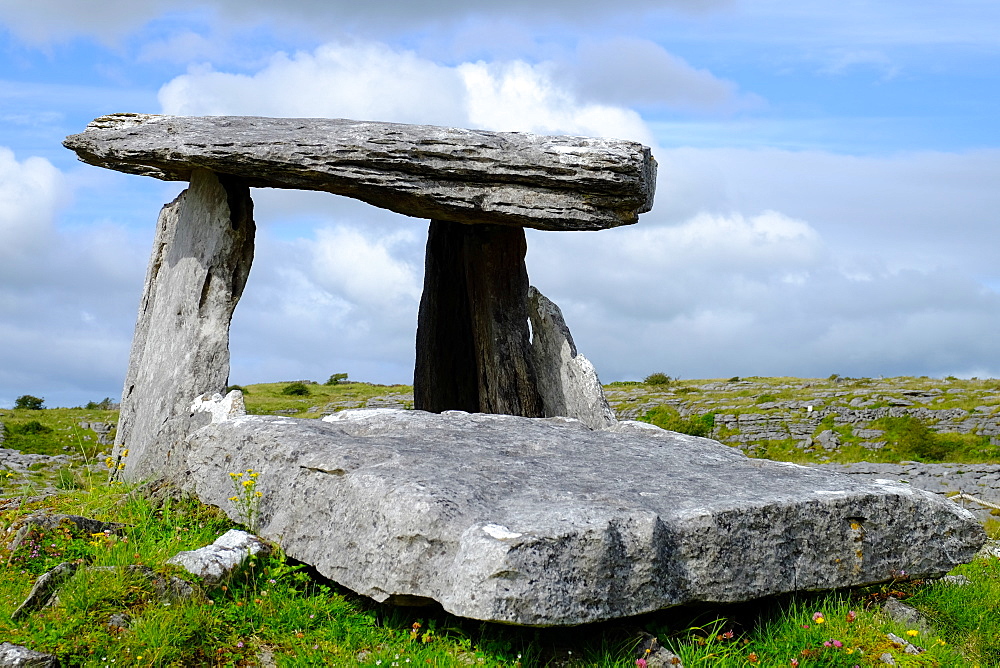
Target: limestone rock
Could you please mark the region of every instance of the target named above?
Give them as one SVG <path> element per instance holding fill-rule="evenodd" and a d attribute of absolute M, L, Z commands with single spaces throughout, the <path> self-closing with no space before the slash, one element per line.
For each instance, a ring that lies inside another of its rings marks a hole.
<path fill-rule="evenodd" d="M 57 668 L 59 662 L 56 656 L 34 650 L 8 642 L 2 642 L 0 646 L 0 668 Z"/>
<path fill-rule="evenodd" d="M 159 476 L 163 468 L 168 465 L 171 445 L 188 433 L 191 397 L 220 391 L 227 386 L 229 367 L 229 328 L 233 312 L 244 287 L 252 262 L 254 227 L 249 189 L 233 177 L 221 177 L 204 170 L 195 170 L 190 187 L 164 208 L 159 218 L 130 355 L 116 439 L 116 455 L 128 448 L 123 477 L 135 481 Z"/>
<path fill-rule="evenodd" d="M 302 119 L 223 116 L 195 117 L 115 114 L 94 119 L 83 133 L 68 137 L 63 143 L 88 164 L 169 180 L 188 180 L 198 168 L 241 177 L 249 186 L 321 190 L 351 197 L 406 215 L 464 223 L 495 223 L 558 230 L 594 230 L 635 223 L 638 215 L 651 209 L 654 194 L 656 165 L 647 147 L 624 140 L 509 133 L 339 119 Z"/>
<path fill-rule="evenodd" d="M 206 393 L 196 398 L 190 407 L 191 413 L 210 413 L 212 423 L 246 415 L 246 409 L 243 394 L 240 390 L 232 390 L 224 397 L 219 393 L 215 393 L 210 396 Z"/>
<path fill-rule="evenodd" d="M 986 536 L 970 513 L 935 495 L 896 483 L 867 481 L 790 464 L 751 459 L 719 443 L 627 421 L 597 432 L 576 420 L 380 409 L 339 412 L 321 421 L 250 415 L 207 425 L 191 434 L 174 455 L 184 464 L 175 471 L 179 483 L 236 518 L 229 471 L 251 469 L 260 472 L 256 489 L 262 492 L 259 535 L 280 545 L 289 557 L 309 563 L 330 579 L 379 601 L 404 602 L 432 599 L 459 616 L 524 625 L 572 625 L 643 613 L 684 603 L 741 601 L 792 590 L 819 590 L 887 581 L 903 569 L 914 577 L 937 576 L 972 558 Z"/>
<path fill-rule="evenodd" d="M 63 582 L 75 573 L 79 565 L 74 562 L 63 562 L 40 576 L 36 581 L 27 597 L 11 615 L 11 620 L 16 621 L 45 607 L 50 601 Z"/>
<path fill-rule="evenodd" d="M 233 529 L 224 534 L 211 544 L 197 550 L 181 552 L 167 560 L 167 563 L 179 565 L 192 574 L 202 578 L 208 583 L 213 584 L 224 581 L 251 556 L 266 554 L 269 550 L 267 544 L 251 534 L 244 531 Z"/>
<path fill-rule="evenodd" d="M 595 368 L 586 357 L 578 353 L 571 334 L 559 308 L 532 286 L 528 290 L 529 313 L 532 329 L 531 354 L 538 389 L 543 401 L 545 417 L 563 416 L 575 418 L 594 429 L 604 428 L 616 422 L 614 412 L 609 406 Z"/>

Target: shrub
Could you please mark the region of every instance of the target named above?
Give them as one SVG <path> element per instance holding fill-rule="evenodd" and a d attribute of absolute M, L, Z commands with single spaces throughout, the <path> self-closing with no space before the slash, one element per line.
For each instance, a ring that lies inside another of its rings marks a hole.
<path fill-rule="evenodd" d="M 54 429 L 42 424 L 36 420 L 17 425 L 9 425 L 8 428 L 11 434 L 30 435 L 35 435 L 52 433 Z"/>
<path fill-rule="evenodd" d="M 114 401 L 110 397 L 106 397 L 99 402 L 90 401 L 83 407 L 88 410 L 114 410 L 116 406 Z"/>
<path fill-rule="evenodd" d="M 39 410 L 43 409 L 44 399 L 30 395 L 22 395 L 15 400 L 14 408 L 17 409 Z"/>
<path fill-rule="evenodd" d="M 886 417 L 873 421 L 871 427 L 885 430 L 885 436 L 891 447 L 902 459 L 915 460 L 929 462 L 938 462 L 945 461 L 948 457 L 953 445 L 945 438 L 930 429 L 926 423 L 919 419 L 911 416 Z"/>
<path fill-rule="evenodd" d="M 706 437 L 710 435 L 714 427 L 715 413 L 708 413 L 700 416 L 688 417 L 683 417 L 674 409 L 668 406 L 659 406 L 645 413 L 641 420 L 655 425 L 667 430 L 702 437 Z"/>
<path fill-rule="evenodd" d="M 230 385 L 226 387 L 225 391 L 227 395 L 230 391 L 238 390 L 245 395 L 251 394 L 248 390 L 242 386 L 238 385 Z"/>
<path fill-rule="evenodd" d="M 347 380 L 347 373 L 336 373 L 326 379 L 325 385 L 338 385 L 342 382 Z"/>
<path fill-rule="evenodd" d="M 294 382 L 287 385 L 281 390 L 281 394 L 286 395 L 301 396 L 310 395 L 310 390 L 303 382 Z"/>
<path fill-rule="evenodd" d="M 667 385 L 675 379 L 661 372 L 657 372 L 649 375 L 644 379 L 643 383 L 650 385 Z"/>

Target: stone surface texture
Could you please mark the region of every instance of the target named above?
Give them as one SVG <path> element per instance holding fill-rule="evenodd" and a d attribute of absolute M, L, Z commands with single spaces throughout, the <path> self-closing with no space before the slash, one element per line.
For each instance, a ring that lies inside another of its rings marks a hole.
<path fill-rule="evenodd" d="M 528 289 L 529 315 L 532 330 L 531 356 L 538 389 L 541 396 L 546 417 L 566 416 L 578 419 L 594 430 L 611 426 L 617 421 L 613 410 L 609 406 L 595 368 L 589 360 L 578 352 L 569 329 L 558 306 L 532 286 Z"/>
<path fill-rule="evenodd" d="M 0 668 L 57 668 L 59 664 L 58 658 L 54 655 L 40 652 L 8 642 L 2 642 L 0 646 Z"/>
<path fill-rule="evenodd" d="M 905 485 L 860 480 L 794 465 L 747 458 L 735 448 L 638 423 L 622 422 L 607 430 L 595 432 L 576 420 L 382 409 L 339 412 L 321 422 L 269 416 L 246 416 L 207 425 L 192 433 L 174 455 L 184 464 L 174 470 L 177 482 L 236 518 L 229 471 L 251 469 L 260 472 L 256 488 L 262 492 L 259 534 L 339 583 L 382 602 L 438 601 L 451 613 L 472 618 L 533 626 L 572 625 L 647 612 L 683 603 L 740 601 L 791 590 L 817 590 L 885 581 L 902 569 L 915 577 L 939 575 L 972 558 L 986 537 L 972 515 L 946 500 Z"/>
<path fill-rule="evenodd" d="M 191 551 L 183 551 L 167 560 L 167 563 L 179 565 L 192 574 L 202 578 L 208 583 L 213 584 L 221 582 L 229 578 L 249 557 L 267 553 L 270 549 L 268 545 L 255 536 L 244 531 L 233 529 L 222 535 L 210 545 Z"/>
<path fill-rule="evenodd" d="M 124 388 L 115 446 L 117 455 L 129 449 L 124 476 L 131 480 L 158 477 L 169 459 L 171 444 L 186 434 L 192 397 L 221 391 L 227 386 L 229 370 L 229 329 L 232 315 L 249 273 L 253 250 L 254 226 L 249 188 L 232 177 L 220 177 L 206 170 L 194 170 L 190 187 L 162 209 L 158 222 L 137 321 Z"/>
<path fill-rule="evenodd" d="M 594 230 L 635 223 L 638 215 L 651 209 L 654 193 L 656 165 L 647 147 L 630 141 L 560 136 L 554 137 L 414 125 L 332 119 L 299 119 L 221 116 L 197 117 L 115 114 L 94 119 L 83 133 L 68 137 L 64 143 L 85 162 L 110 169 L 169 180 L 188 180 L 198 168 L 239 176 L 250 186 L 321 190 L 351 197 L 410 216 L 468 223 L 493 223 L 557 230 Z"/>
<path fill-rule="evenodd" d="M 435 220 L 430 223 L 426 251 L 424 285 L 418 316 L 414 378 L 414 408 L 433 412 L 452 410 L 542 417 L 544 413 L 532 366 L 528 322 L 528 294 L 529 284 L 525 262 L 527 248 L 524 229 L 497 225 L 471 225 Z"/>
<path fill-rule="evenodd" d="M 220 393 L 204 394 L 196 398 L 190 407 L 191 413 L 209 413 L 212 423 L 247 415 L 243 394 L 240 390 L 232 390 L 223 397 Z"/>

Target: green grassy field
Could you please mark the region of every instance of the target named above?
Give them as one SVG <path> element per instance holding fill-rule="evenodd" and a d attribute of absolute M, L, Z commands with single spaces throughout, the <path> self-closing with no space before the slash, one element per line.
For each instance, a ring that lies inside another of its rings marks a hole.
<path fill-rule="evenodd" d="M 685 606 L 638 617 L 570 629 L 524 629 L 459 619 L 436 608 L 391 608 L 351 593 L 278 553 L 257 560 L 224 586 L 205 587 L 205 597 L 166 605 L 145 581 L 129 577 L 124 569 L 132 563 L 195 580 L 164 561 L 178 551 L 201 547 L 235 525 L 218 510 L 189 500 L 157 507 L 121 483 L 108 483 L 92 433 L 75 426 L 81 421 L 115 421 L 115 412 L 78 409 L 0 410 L 0 419 L 8 428 L 6 444 L 37 453 L 72 455 L 71 465 L 0 476 L 3 498 L 19 500 L 0 513 L 2 529 L 13 527 L 25 516 L 41 511 L 77 514 L 128 525 L 122 535 L 76 535 L 63 528 L 33 535 L 18 550 L 0 549 L 0 639 L 57 654 L 65 666 L 578 666 L 633 667 L 642 656 L 640 645 L 650 634 L 678 654 L 685 666 L 882 666 L 881 656 L 888 652 L 899 666 L 1000 666 L 1000 560 L 983 558 L 954 570 L 970 580 L 964 587 L 900 578 L 889 584 L 840 592 L 786 596 L 730 606 Z M 307 384 L 308 395 L 281 394 L 290 383 L 247 385 L 246 401 L 250 412 L 313 416 L 392 395 L 404 406 L 409 387 L 346 383 L 331 386 Z M 15 623 L 9 617 L 39 576 L 62 561 L 78 561 L 107 569 L 77 572 L 56 604 Z M 666 387 L 635 384 L 608 386 L 644 396 L 705 397 L 710 381 L 675 381 Z M 924 614 L 933 631 L 893 622 L 880 609 L 889 594 L 901 598 Z M 800 379 L 757 379 L 770 395 L 798 396 L 787 388 Z M 926 650 L 918 655 L 907 654 L 887 639 L 889 631 Z M 968 384 L 981 394 L 964 400 L 981 406 L 990 381 L 956 381 Z M 719 400 L 761 405 L 742 388 Z M 12 436 L 9 426 L 36 422 L 50 430 L 29 429 Z M 107 625 L 114 614 L 129 614 L 128 629 Z M 705 429 L 697 412 L 688 427 Z M 996 535 L 998 524 L 991 521 L 987 531 Z"/>

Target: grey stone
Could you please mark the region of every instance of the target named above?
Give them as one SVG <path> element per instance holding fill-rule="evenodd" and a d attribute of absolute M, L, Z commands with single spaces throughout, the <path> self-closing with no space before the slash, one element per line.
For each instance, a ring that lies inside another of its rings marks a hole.
<path fill-rule="evenodd" d="M 183 551 L 167 560 L 167 563 L 179 565 L 190 573 L 199 577 L 209 584 L 216 584 L 226 580 L 250 557 L 267 553 L 271 550 L 268 545 L 256 537 L 244 531 L 233 529 L 222 535 L 210 545 L 191 551 Z"/>
<path fill-rule="evenodd" d="M 616 422 L 614 412 L 609 406 L 595 368 L 586 357 L 578 353 L 569 329 L 558 306 L 548 299 L 532 286 L 528 290 L 529 316 L 532 328 L 531 355 L 538 391 L 541 396 L 546 417 L 564 416 L 578 419 L 593 429 L 605 428 Z"/>
<path fill-rule="evenodd" d="M 11 620 L 16 621 L 43 608 L 48 605 L 62 583 L 76 572 L 78 564 L 74 562 L 63 562 L 47 572 L 39 576 L 25 600 L 11 615 Z"/>
<path fill-rule="evenodd" d="M 206 393 L 196 398 L 190 407 L 191 413 L 208 413 L 211 417 L 211 422 L 217 422 L 242 416 L 247 414 L 243 394 L 240 390 L 232 390 L 224 397 L 219 393 L 215 393 L 210 396 Z"/>
<path fill-rule="evenodd" d="M 815 444 L 820 446 L 825 450 L 837 450 L 840 446 L 840 442 L 838 434 L 831 430 L 824 430 L 817 435 L 813 440 Z"/>
<path fill-rule="evenodd" d="M 557 230 L 594 230 L 635 223 L 639 214 L 651 209 L 654 193 L 656 164 L 647 147 L 624 140 L 508 133 L 338 119 L 305 119 L 220 116 L 192 117 L 116 114 L 95 119 L 83 133 L 68 137 L 63 143 L 88 164 L 169 180 L 189 180 L 198 167 L 241 177 L 251 186 L 321 190 L 355 198 L 410 216 L 471 224 L 494 223 Z"/>
<path fill-rule="evenodd" d="M 134 481 L 157 477 L 170 460 L 171 445 L 186 434 L 192 423 L 188 418 L 192 397 L 222 391 L 227 385 L 229 369 L 229 327 L 233 312 L 245 284 L 252 260 L 254 227 L 249 189 L 230 177 L 219 177 L 205 169 L 193 171 L 191 185 L 160 213 L 135 331 L 124 389 L 115 448 L 116 460 L 125 464 L 123 478 Z M 128 458 L 119 459 L 125 448 L 129 451 Z"/>
<path fill-rule="evenodd" d="M 606 431 L 593 431 L 576 420 L 380 409 L 339 412 L 321 421 L 251 415 L 208 425 L 191 434 L 177 451 L 177 481 L 207 503 L 217 505 L 238 519 L 228 472 L 250 468 L 260 473 L 260 536 L 279 544 L 288 556 L 309 563 L 328 578 L 379 601 L 437 600 L 454 615 L 532 626 L 572 625 L 643 613 L 683 603 L 741 601 L 792 590 L 819 590 L 887 581 L 903 569 L 914 577 L 937 576 L 972 558 L 986 536 L 970 513 L 932 494 L 890 482 L 872 482 L 790 464 L 751 459 L 717 442 L 665 431 L 645 423 L 623 422 Z"/>
<path fill-rule="evenodd" d="M 57 656 L 37 651 L 7 642 L 2 642 L 0 646 L 0 668 L 57 668 L 59 664 Z"/>
<path fill-rule="evenodd" d="M 882 607 L 883 612 L 892 620 L 901 625 L 916 629 L 925 634 L 933 633 L 926 619 L 922 616 L 918 610 L 900 601 L 894 597 L 888 597 Z"/>
<path fill-rule="evenodd" d="M 887 633 L 887 638 L 895 645 L 902 649 L 905 653 L 913 655 L 923 653 L 925 650 L 892 633 Z"/>

